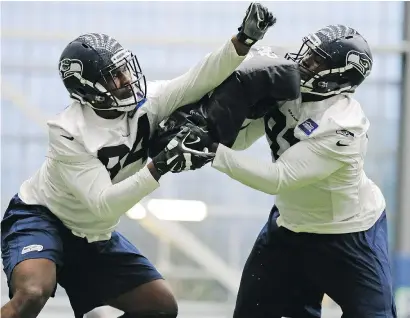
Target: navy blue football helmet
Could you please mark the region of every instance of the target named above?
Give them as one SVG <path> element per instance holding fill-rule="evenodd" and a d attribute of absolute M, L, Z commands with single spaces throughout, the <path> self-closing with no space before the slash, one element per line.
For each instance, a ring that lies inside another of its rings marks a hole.
<path fill-rule="evenodd" d="M 303 38 L 303 43 L 298 53 L 288 53 L 285 57 L 299 64 L 301 76 L 301 91 L 304 99 L 323 99 L 343 92 L 348 93 L 352 93 L 364 80 L 371 72 L 373 63 L 371 50 L 366 40 L 355 30 L 349 27 L 342 25 L 331 25 L 317 31 Z"/>
<path fill-rule="evenodd" d="M 74 99 L 97 110 L 115 110 L 127 112 L 134 110 L 145 101 L 146 95 L 146 81 L 136 56 L 130 51 L 125 49 L 113 38 L 104 34 L 91 33 L 80 36 L 68 44 L 62 53 L 59 62 L 59 72 L 64 84 L 70 95 Z"/>

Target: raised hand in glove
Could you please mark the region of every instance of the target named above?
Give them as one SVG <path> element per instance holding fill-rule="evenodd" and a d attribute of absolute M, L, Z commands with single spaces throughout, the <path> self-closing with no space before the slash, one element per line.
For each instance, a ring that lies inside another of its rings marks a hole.
<path fill-rule="evenodd" d="M 252 2 L 248 8 L 244 19 L 241 25 L 238 29 L 239 33 L 236 35 L 239 41 L 247 46 L 251 46 L 263 38 L 269 27 L 273 26 L 276 22 L 276 18 L 272 14 L 266 7 L 259 3 Z"/>
<path fill-rule="evenodd" d="M 170 171 L 174 173 L 189 170 L 194 170 L 201 167 L 213 159 L 215 155 L 214 153 L 210 153 L 208 149 L 212 143 L 206 131 L 194 125 L 188 124 L 171 140 L 162 152 L 152 159 L 155 168 L 161 176 Z"/>

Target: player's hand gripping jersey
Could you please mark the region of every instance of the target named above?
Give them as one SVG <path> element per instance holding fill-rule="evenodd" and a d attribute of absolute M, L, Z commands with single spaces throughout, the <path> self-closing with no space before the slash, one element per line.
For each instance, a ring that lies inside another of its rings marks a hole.
<path fill-rule="evenodd" d="M 300 75 L 296 64 L 280 56 L 280 50 L 269 47 L 251 48 L 245 61 L 219 86 L 196 103 L 184 106 L 176 111 L 168 118 L 161 122 L 153 137 L 150 147 L 150 157 L 155 157 L 179 131 L 187 123 L 193 123 L 208 131 L 213 140 L 229 147 L 243 148 L 246 144 L 250 144 L 263 134 L 263 126 L 258 125 L 263 122 L 263 116 L 273 109 L 277 108 L 286 101 L 298 98 L 300 90 Z"/>
<path fill-rule="evenodd" d="M 148 146 L 149 140 L 158 124 L 180 106 L 195 102 L 224 81 L 245 58 L 238 55 L 230 40 L 223 47 L 205 57 L 203 61 L 181 76 L 172 80 L 148 83 L 147 99 L 131 118 L 127 113 L 117 119 L 105 119 L 96 115 L 93 109 L 74 102 L 54 119 L 48 122 L 49 132 L 49 147 L 47 159 L 33 177 L 23 183 L 19 192 L 20 197 L 26 204 L 37 204 L 46 206 L 69 228 L 78 236 L 85 237 L 90 241 L 108 239 L 121 216 L 141 199 L 160 186 L 145 165 L 148 155 Z M 66 69 L 75 69 L 65 64 Z"/>

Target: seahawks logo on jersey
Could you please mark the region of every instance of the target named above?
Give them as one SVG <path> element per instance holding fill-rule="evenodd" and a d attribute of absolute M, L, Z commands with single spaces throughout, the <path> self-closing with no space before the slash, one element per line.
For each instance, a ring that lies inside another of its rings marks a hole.
<path fill-rule="evenodd" d="M 366 77 L 371 70 L 372 62 L 372 61 L 369 56 L 363 53 L 355 51 L 349 51 L 346 57 L 346 66 L 351 65 L 355 68 L 365 77 Z"/>
<path fill-rule="evenodd" d="M 75 74 L 79 74 L 81 78 L 83 70 L 83 65 L 81 61 L 76 59 L 70 59 L 66 58 L 60 61 L 59 69 L 60 75 L 63 80 Z"/>

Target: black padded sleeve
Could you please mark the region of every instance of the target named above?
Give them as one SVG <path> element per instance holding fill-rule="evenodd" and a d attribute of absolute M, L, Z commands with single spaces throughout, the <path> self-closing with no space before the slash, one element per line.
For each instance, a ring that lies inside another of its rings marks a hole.
<path fill-rule="evenodd" d="M 151 157 L 163 149 L 187 121 L 198 125 L 197 120 L 192 116 L 192 112 L 204 119 L 212 139 L 229 147 L 233 145 L 243 123 L 246 118 L 254 119 L 263 117 L 272 107 L 278 107 L 279 102 L 297 99 L 300 93 L 300 75 L 296 64 L 274 54 L 271 48 L 252 48 L 247 59 L 220 85 L 198 102 L 179 108 L 167 119 L 161 123 L 151 140 L 150 153 Z"/>

